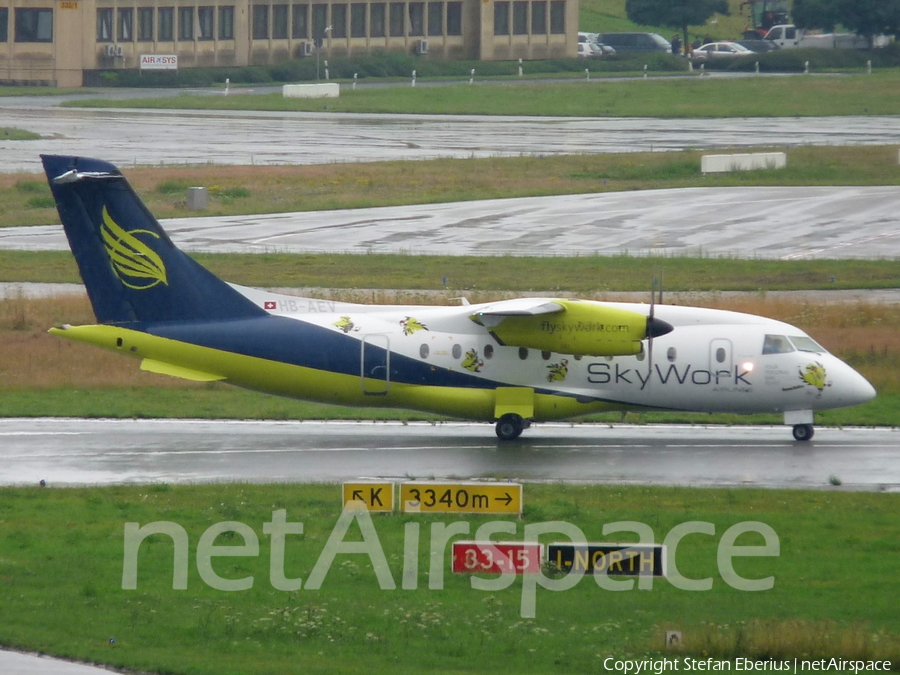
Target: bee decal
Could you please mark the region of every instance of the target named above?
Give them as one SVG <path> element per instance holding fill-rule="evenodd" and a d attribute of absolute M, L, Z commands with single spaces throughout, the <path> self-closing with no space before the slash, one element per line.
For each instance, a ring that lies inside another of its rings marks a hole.
<path fill-rule="evenodd" d="M 547 376 L 547 382 L 562 381 L 566 379 L 568 372 L 568 359 L 562 359 L 559 363 L 548 365 L 549 372 Z"/>
<path fill-rule="evenodd" d="M 343 316 L 337 321 L 332 324 L 337 327 L 341 330 L 346 334 L 352 331 L 355 332 L 359 330 L 352 321 L 349 316 Z"/>
<path fill-rule="evenodd" d="M 408 316 L 406 318 L 400 321 L 400 322 L 404 335 L 408 336 L 423 330 L 428 330 L 427 326 L 416 319 Z"/>
<path fill-rule="evenodd" d="M 473 372 L 481 372 L 481 369 L 484 365 L 484 361 L 479 358 L 477 350 L 473 348 L 466 352 L 465 356 L 461 364 L 462 367 Z"/>
<path fill-rule="evenodd" d="M 826 369 L 821 363 L 815 362 L 807 365 L 804 370 L 799 370 L 799 378 L 805 383 L 816 388 L 821 393 L 826 386 L 831 386 L 831 382 L 826 382 Z"/>

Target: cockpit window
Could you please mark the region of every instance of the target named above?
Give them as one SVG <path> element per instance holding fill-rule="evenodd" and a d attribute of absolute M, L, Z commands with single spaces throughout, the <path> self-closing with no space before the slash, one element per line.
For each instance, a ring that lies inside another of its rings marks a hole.
<path fill-rule="evenodd" d="M 766 335 L 764 342 L 762 355 L 788 353 L 794 351 L 794 348 L 786 336 L 780 335 Z"/>
<path fill-rule="evenodd" d="M 811 338 L 804 336 L 791 336 L 790 340 L 794 346 L 799 351 L 810 352 L 825 353 L 826 351 L 824 348 Z"/>

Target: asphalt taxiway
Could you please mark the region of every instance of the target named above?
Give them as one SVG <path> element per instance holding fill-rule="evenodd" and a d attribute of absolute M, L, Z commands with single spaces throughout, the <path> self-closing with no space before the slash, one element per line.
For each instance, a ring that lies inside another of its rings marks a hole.
<path fill-rule="evenodd" d="M 161 223 L 175 244 L 185 250 L 224 253 L 303 252 L 404 253 L 458 255 L 606 255 L 626 253 L 638 255 L 704 255 L 784 259 L 809 258 L 900 258 L 900 190 L 896 186 L 770 187 L 669 189 L 632 192 L 498 199 L 451 203 L 259 215 L 170 219 Z M 23 250 L 68 250 L 68 245 L 60 225 L 1 228 L 0 248 Z"/>
<path fill-rule="evenodd" d="M 444 478 L 703 486 L 742 486 L 796 488 L 827 488 L 840 481 L 842 489 L 900 490 L 900 431 L 888 429 L 848 429 L 818 428 L 813 442 L 794 442 L 789 427 L 559 424 L 536 424 L 516 442 L 498 443 L 492 425 L 464 423 L 341 422 L 158 420 L 0 419 L 0 485 L 36 485 L 43 479 L 48 486 L 242 481 L 249 482 L 337 482 L 361 478 L 416 479 Z"/>
<path fill-rule="evenodd" d="M 42 136 L 40 140 L 0 141 L 1 172 L 41 172 L 39 154 L 69 154 L 103 158 L 124 168 L 131 165 L 189 165 L 193 164 L 282 165 L 509 156 L 731 148 L 767 146 L 900 144 L 900 116 L 865 116 L 782 118 L 671 119 L 591 117 L 569 118 L 456 115 L 397 115 L 239 111 L 128 110 L 60 108 L 47 105 L 25 109 L 11 106 L 0 99 L 4 126 L 29 130 Z"/>

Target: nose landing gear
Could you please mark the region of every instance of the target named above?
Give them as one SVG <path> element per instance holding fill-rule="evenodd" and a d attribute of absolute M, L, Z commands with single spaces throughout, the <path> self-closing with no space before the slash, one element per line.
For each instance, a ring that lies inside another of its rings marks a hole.
<path fill-rule="evenodd" d="M 812 439 L 814 434 L 814 428 L 812 424 L 797 424 L 793 426 L 793 435 L 796 441 L 808 441 Z"/>

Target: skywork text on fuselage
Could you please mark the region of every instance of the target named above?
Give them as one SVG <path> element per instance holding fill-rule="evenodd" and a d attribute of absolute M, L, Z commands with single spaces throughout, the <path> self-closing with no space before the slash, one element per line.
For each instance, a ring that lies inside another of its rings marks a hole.
<path fill-rule="evenodd" d="M 712 370 L 694 368 L 689 364 L 680 369 L 675 364 L 671 364 L 664 371 L 658 364 L 654 364 L 652 372 L 636 368 L 625 368 L 619 363 L 592 362 L 588 364 L 588 382 L 592 384 L 640 385 L 642 391 L 653 378 L 664 385 L 668 384 L 725 387 L 732 391 L 734 387 L 749 388 L 753 384 L 747 378 L 751 371 L 742 370 L 736 365 L 733 370 Z"/>

